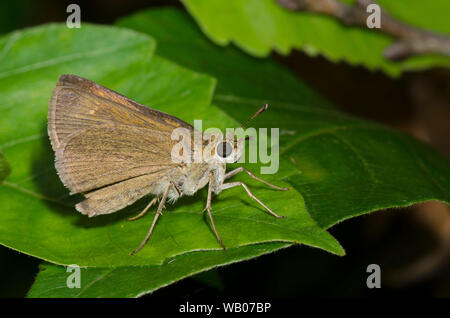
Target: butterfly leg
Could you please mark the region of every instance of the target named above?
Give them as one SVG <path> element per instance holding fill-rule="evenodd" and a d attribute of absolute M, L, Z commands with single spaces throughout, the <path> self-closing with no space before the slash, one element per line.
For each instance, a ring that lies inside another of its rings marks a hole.
<path fill-rule="evenodd" d="M 171 183 L 169 183 L 166 188 L 162 198 L 160 202 L 156 213 L 152 224 L 146 236 L 140 245 L 134 251 L 129 254 L 133 255 L 140 251 L 146 243 L 150 237 L 152 233 L 156 223 L 164 207 L 170 189 Z"/>
<path fill-rule="evenodd" d="M 271 214 L 277 218 L 284 218 L 284 216 L 281 216 L 277 214 L 274 212 L 269 208 L 255 196 L 253 194 L 247 186 L 243 183 L 239 181 L 238 182 L 234 182 L 226 183 L 223 184 L 221 190 L 223 190 L 238 186 L 242 186 L 246 191 L 249 196 L 257 202 L 263 207 Z"/>
<path fill-rule="evenodd" d="M 157 202 L 158 198 L 156 196 L 146 207 L 144 210 L 137 215 L 133 217 L 128 218 L 129 221 L 137 220 L 138 219 L 145 215 L 146 213 L 149 209 L 151 207 Z"/>
<path fill-rule="evenodd" d="M 209 183 L 208 192 L 207 203 L 205 209 L 201 212 L 207 211 L 212 225 L 212 227 L 218 241 L 224 250 L 226 250 L 226 248 L 221 239 L 216 229 L 215 224 L 211 213 L 211 209 L 212 189 L 212 185 L 213 173 L 210 174 L 210 179 Z"/>
<path fill-rule="evenodd" d="M 243 167 L 240 167 L 236 169 L 229 172 L 225 174 L 225 180 L 230 178 L 240 172 L 245 171 L 248 175 L 254 179 L 259 181 L 269 186 L 278 190 L 286 191 L 290 189 L 286 187 L 285 188 L 274 185 L 256 176 L 250 171 L 247 169 Z"/>

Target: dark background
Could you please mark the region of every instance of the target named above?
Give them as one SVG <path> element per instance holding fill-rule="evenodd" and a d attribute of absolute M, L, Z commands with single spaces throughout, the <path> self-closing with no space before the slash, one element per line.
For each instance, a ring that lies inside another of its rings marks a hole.
<path fill-rule="evenodd" d="M 217 296 L 231 295 L 291 297 L 300 296 L 427 296 L 450 297 L 450 217 L 448 206 L 434 202 L 429 202 L 411 207 L 378 212 L 346 221 L 333 227 L 330 231 L 344 247 L 347 253 L 345 257 L 334 256 L 323 251 L 304 246 L 296 246 L 248 261 L 217 269 L 217 275 L 203 275 L 203 279 L 189 278 L 153 293 L 160 296 Z M 437 68 L 421 72 L 406 73 L 399 79 L 392 79 L 380 72 L 371 72 L 361 67 L 351 67 L 345 63 L 334 64 L 321 57 L 311 58 L 297 50 L 286 57 L 273 54 L 272 58 L 277 59 L 317 91 L 332 101 L 343 111 L 380 122 L 413 135 L 429 143 L 446 155 L 450 157 L 450 70 Z M 0 35 L 14 30 L 50 22 L 65 22 L 67 17 L 66 6 L 74 1 L 49 0 L 2 0 L 0 4 Z M 24 297 L 38 272 L 39 260 L 0 246 L 0 297 Z M 121 17 L 151 6 L 171 5 L 183 8 L 177 0 L 140 1 L 136 0 L 99 0 L 95 1 L 76 1 L 81 7 L 82 21 L 105 24 L 111 24 Z M 366 288 L 367 266 L 374 263 L 381 266 L 382 289 L 376 290 Z"/>

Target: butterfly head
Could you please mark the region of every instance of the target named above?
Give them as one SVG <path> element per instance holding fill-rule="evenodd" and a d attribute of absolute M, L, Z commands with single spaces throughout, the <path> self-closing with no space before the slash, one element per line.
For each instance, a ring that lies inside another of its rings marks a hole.
<path fill-rule="evenodd" d="M 238 161 L 241 157 L 244 149 L 244 145 L 245 141 L 251 139 L 248 137 L 239 137 L 232 133 L 228 133 L 225 137 L 217 142 L 215 146 L 215 152 L 216 156 L 220 161 L 228 163 L 233 163 Z M 254 118 L 260 114 L 268 108 L 268 104 L 264 104 L 257 112 L 242 124 L 239 128 L 243 128 Z"/>
<path fill-rule="evenodd" d="M 242 154 L 244 146 L 245 139 L 239 138 L 233 134 L 227 134 L 224 138 L 218 141 L 215 146 L 215 154 L 218 159 L 223 162 L 228 163 L 232 163 L 237 162 L 240 158 Z"/>

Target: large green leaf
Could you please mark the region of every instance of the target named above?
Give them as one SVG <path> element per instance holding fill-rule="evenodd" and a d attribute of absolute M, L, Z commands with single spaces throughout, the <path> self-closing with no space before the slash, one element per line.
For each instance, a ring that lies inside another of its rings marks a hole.
<path fill-rule="evenodd" d="M 244 121 L 252 110 L 266 102 L 270 104 L 270 109 L 251 123 L 256 127 L 280 127 L 280 144 L 282 157 L 296 167 L 296 173 L 287 179 L 305 198 L 308 211 L 322 227 L 329 227 L 347 218 L 383 208 L 404 206 L 433 199 L 449 203 L 450 192 L 450 164 L 446 158 L 425 144 L 409 136 L 374 123 L 355 118 L 333 109 L 327 102 L 278 64 L 268 59 L 262 60 L 249 57 L 230 47 L 220 49 L 206 40 L 187 16 L 176 10 L 161 9 L 145 11 L 119 21 L 119 25 L 150 34 L 158 41 L 157 53 L 191 69 L 209 74 L 219 80 L 212 101 L 238 122 Z"/>
<path fill-rule="evenodd" d="M 261 57 L 267 56 L 272 49 L 281 54 L 287 54 L 293 49 L 300 49 L 313 56 L 320 54 L 334 62 L 343 60 L 352 65 L 362 65 L 371 70 L 380 69 L 393 76 L 398 76 L 403 70 L 418 70 L 437 65 L 450 65 L 450 58 L 435 56 L 425 56 L 415 57 L 402 62 L 391 62 L 383 57 L 383 51 L 392 43 L 393 39 L 368 28 L 347 27 L 332 18 L 320 15 L 308 13 L 291 12 L 281 7 L 273 0 L 219 0 L 215 1 L 203 0 L 182 0 L 188 10 L 197 21 L 204 33 L 219 45 L 225 45 L 232 42 L 250 54 Z M 439 32 L 450 34 L 450 24 L 447 13 L 450 12 L 450 2 L 446 0 L 434 0 L 430 1 L 414 0 L 382 0 L 378 3 L 391 14 L 401 20 L 414 25 Z"/>
<path fill-rule="evenodd" d="M 1 151 L 0 152 L 0 183 L 9 175 L 10 171 L 10 166 L 8 162 Z"/>
<path fill-rule="evenodd" d="M 178 256 L 169 260 L 163 265 L 135 267 L 101 268 L 84 268 L 80 269 L 81 288 L 68 288 L 66 282 L 71 272 L 67 273 L 65 267 L 47 263 L 43 265 L 39 274 L 27 297 L 68 297 L 72 298 L 85 297 L 138 297 L 151 292 L 186 277 L 214 267 L 218 264 L 225 265 L 255 257 L 289 246 L 287 243 L 266 243 L 228 249 L 226 253 L 220 251 L 194 252 Z"/>
<path fill-rule="evenodd" d="M 323 227 L 330 226 L 340 220 L 380 208 L 408 205 L 421 200 L 427 200 L 421 194 L 423 189 L 437 199 L 448 202 L 449 165 L 447 160 L 427 146 L 405 135 L 387 129 L 373 123 L 369 123 L 350 117 L 335 110 L 325 101 L 277 64 L 269 60 L 253 59 L 232 48 L 219 48 L 206 41 L 190 19 L 176 10 L 150 10 L 122 20 L 118 24 L 151 34 L 158 42 L 158 54 L 192 69 L 210 74 L 219 79 L 213 99 L 215 104 L 240 122 L 262 102 L 271 102 L 270 110 L 253 123 L 258 126 L 280 127 L 283 132 L 281 143 L 284 152 L 279 177 L 286 177 L 306 199 L 308 210 Z M 82 269 L 82 289 L 77 291 L 64 288 L 67 275 L 64 268 L 52 265 L 45 265 L 46 270 L 41 272 L 29 296 L 33 297 L 50 296 L 91 296 L 132 297 L 145 294 L 179 279 L 216 266 L 229 263 L 228 256 L 217 251 L 206 251 L 179 255 L 158 266 L 86 269 Z M 236 261 L 267 253 L 289 245 L 285 243 L 267 243 L 231 249 Z M 367 201 L 363 195 L 366 188 L 372 189 L 372 194 Z M 368 171 L 375 173 L 381 184 L 374 182 Z M 153 273 L 164 273 L 172 278 L 165 280 Z M 335 134 L 353 132 L 354 137 L 335 135 Z M 183 266 L 185 256 L 193 267 Z M 370 154 L 366 148 L 376 145 Z M 182 266 L 173 269 L 178 260 Z M 113 291 L 111 287 L 121 286 Z M 430 175 L 438 179 L 430 180 Z M 425 173 L 423 169 L 432 173 Z"/>
<path fill-rule="evenodd" d="M 150 10 L 122 20 L 118 24 L 149 33 L 158 40 L 158 53 L 190 68 L 209 73 L 219 79 L 213 101 L 233 117 L 243 120 L 257 104 L 270 101 L 272 108 L 258 120 L 275 120 L 269 124 L 285 126 L 284 145 L 284 157 L 291 159 L 298 173 L 288 178 L 307 199 L 309 211 L 323 227 L 330 226 L 343 219 L 377 209 L 395 206 L 402 206 L 426 199 L 426 192 L 435 198 L 448 202 L 448 187 L 449 169 L 448 161 L 425 145 L 405 135 L 386 129 L 374 124 L 360 121 L 335 111 L 322 99 L 278 65 L 270 60 L 256 60 L 248 57 L 233 48 L 220 49 L 206 41 L 187 17 L 176 10 Z M 123 276 L 118 274 L 122 269 L 83 269 L 86 285 L 77 291 L 64 288 L 55 291 L 53 286 L 64 286 L 67 275 L 64 268 L 46 264 L 47 269 L 39 274 L 37 281 L 29 296 L 33 297 L 52 296 L 120 296 L 135 297 L 164 286 L 168 283 L 160 280 L 152 273 L 170 272 L 179 279 L 194 273 L 189 266 L 184 266 L 184 255 L 174 257 L 176 262 L 164 264 L 157 267 L 123 268 Z M 188 253 L 197 272 L 226 263 L 219 252 Z M 255 256 L 289 246 L 280 242 L 233 249 L 233 253 L 242 253 Z M 147 284 L 134 280 L 132 270 L 140 277 L 148 277 Z M 106 287 L 116 281 L 122 287 L 113 292 Z M 173 267 L 179 259 L 181 266 L 172 272 Z M 124 286 L 129 280 L 135 283 Z M 111 270 L 111 275 L 101 276 Z"/>
<path fill-rule="evenodd" d="M 160 220 L 148 245 L 135 256 L 128 255 L 143 239 L 151 222 L 151 215 L 133 222 L 125 221 L 129 213 L 125 212 L 90 219 L 76 212 L 72 204 L 80 197 L 70 197 L 57 176 L 53 165 L 54 157 L 46 132 L 47 103 L 58 76 L 64 73 L 75 73 L 94 80 L 145 104 L 150 105 L 189 121 L 205 118 L 205 126 L 214 125 L 220 128 L 233 127 L 236 123 L 209 103 L 215 82 L 212 78 L 189 71 L 159 57 L 152 57 L 154 42 L 149 36 L 118 28 L 85 25 L 79 31 L 58 25 L 49 25 L 16 33 L 0 39 L 0 47 L 4 47 L 5 57 L 0 63 L 0 96 L 2 103 L 0 125 L 0 147 L 11 164 L 12 172 L 0 187 L 0 199 L 2 211 L 0 215 L 0 240 L 1 244 L 54 263 L 101 267 L 162 264 L 166 258 L 192 251 L 221 249 L 202 214 L 206 194 L 204 190 L 195 197 L 181 199 L 175 206 L 168 206 L 168 212 Z M 226 191 L 213 204 L 214 218 L 223 240 L 229 248 L 257 243 L 277 241 L 298 242 L 322 248 L 334 253 L 343 254 L 342 248 L 327 232 L 319 228 L 306 211 L 302 197 L 297 191 L 275 192 L 248 179 L 248 184 L 263 201 L 270 202 L 271 207 L 288 218 L 279 220 L 265 213 L 239 188 Z M 276 179 L 292 174 L 292 167 L 283 163 L 280 175 L 270 177 L 273 183 L 287 184 Z M 147 203 L 146 199 L 127 210 L 137 213 Z"/>

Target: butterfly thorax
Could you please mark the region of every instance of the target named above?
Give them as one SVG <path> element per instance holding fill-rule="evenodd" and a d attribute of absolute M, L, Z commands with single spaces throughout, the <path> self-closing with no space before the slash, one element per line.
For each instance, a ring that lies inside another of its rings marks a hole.
<path fill-rule="evenodd" d="M 206 186 L 210 180 L 211 173 L 212 175 L 212 191 L 217 194 L 219 193 L 224 180 L 224 177 L 226 169 L 226 164 L 222 162 L 218 161 L 214 162 L 205 163 L 207 162 L 196 163 L 182 164 L 171 174 L 167 180 L 162 180 L 161 188 L 164 188 L 164 184 L 172 182 L 174 186 L 170 191 L 168 196 L 170 201 L 175 201 L 180 197 L 184 195 L 192 196 L 199 190 Z"/>

